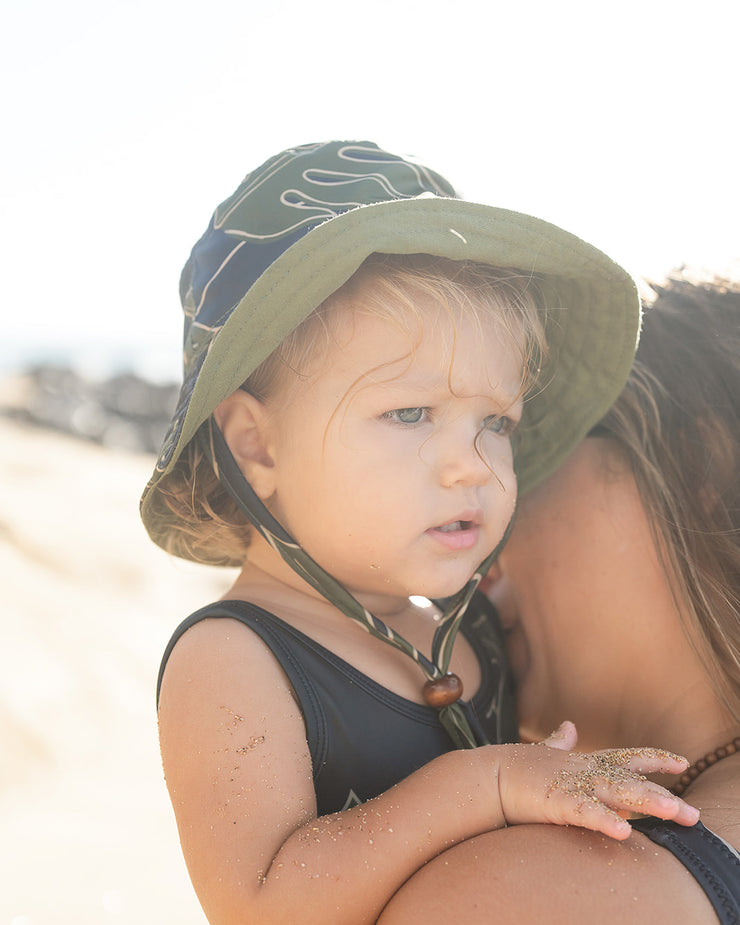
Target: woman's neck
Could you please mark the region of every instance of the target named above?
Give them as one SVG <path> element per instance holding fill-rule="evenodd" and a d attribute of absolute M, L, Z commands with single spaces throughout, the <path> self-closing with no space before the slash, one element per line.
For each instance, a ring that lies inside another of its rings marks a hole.
<path fill-rule="evenodd" d="M 740 734 L 740 724 L 719 699 L 710 683 L 702 673 L 692 684 L 685 684 L 680 693 L 671 698 L 662 697 L 663 710 L 659 713 L 654 710 L 645 710 L 645 722 L 640 726 L 639 739 L 632 744 L 659 746 L 684 756 L 691 766 L 696 766 L 709 754 L 731 742 Z M 676 783 L 676 779 L 666 778 L 659 781 L 668 787 Z M 705 784 L 716 777 L 707 770 Z M 625 730 L 625 736 L 629 737 L 630 730 Z M 658 704 L 657 697 L 652 703 Z"/>
<path fill-rule="evenodd" d="M 659 712 L 647 710 L 640 737 L 648 744 L 656 744 L 682 754 L 693 764 L 708 752 L 723 745 L 740 734 L 740 724 L 719 699 L 711 684 L 702 672 L 691 683 L 683 682 L 680 693 L 670 698 L 662 697 L 663 710 Z M 652 703 L 659 703 L 657 697 Z"/>

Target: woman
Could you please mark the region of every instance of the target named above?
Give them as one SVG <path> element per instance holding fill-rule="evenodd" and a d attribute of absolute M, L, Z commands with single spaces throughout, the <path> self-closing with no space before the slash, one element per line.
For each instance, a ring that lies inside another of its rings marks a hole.
<path fill-rule="evenodd" d="M 629 383 L 609 414 L 556 473 L 528 494 L 521 503 L 512 537 L 502 553 L 490 593 L 508 630 L 508 647 L 516 678 L 520 733 L 525 740 L 540 740 L 565 717 L 576 722 L 582 749 L 653 743 L 686 755 L 694 766 L 673 786 L 702 811 L 702 822 L 684 837 L 669 824 L 638 821 L 628 841 L 619 843 L 575 827 L 517 826 L 480 836 L 448 850 L 421 869 L 396 895 L 379 921 L 383 924 L 444 922 L 453 914 L 458 922 L 588 922 L 740 922 L 740 628 L 740 289 L 718 282 L 698 284 L 675 278 L 656 290 Z"/>

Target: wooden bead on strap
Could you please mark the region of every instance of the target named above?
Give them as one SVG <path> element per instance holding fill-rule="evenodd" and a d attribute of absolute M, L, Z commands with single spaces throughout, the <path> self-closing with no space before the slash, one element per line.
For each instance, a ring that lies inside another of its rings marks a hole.
<path fill-rule="evenodd" d="M 454 703 L 462 697 L 463 687 L 461 679 L 453 673 L 448 673 L 442 677 L 435 680 L 428 680 L 423 687 L 423 695 L 425 702 L 437 710 Z"/>

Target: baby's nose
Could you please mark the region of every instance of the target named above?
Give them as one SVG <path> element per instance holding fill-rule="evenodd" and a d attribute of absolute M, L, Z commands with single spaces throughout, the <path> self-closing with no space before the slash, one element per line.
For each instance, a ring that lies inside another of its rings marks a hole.
<path fill-rule="evenodd" d="M 472 432 L 456 439 L 450 439 L 440 445 L 440 454 L 438 460 L 441 482 L 445 485 L 461 484 L 474 487 L 484 485 L 492 476 L 492 470 L 489 461 L 484 458 L 477 444 L 477 432 Z"/>

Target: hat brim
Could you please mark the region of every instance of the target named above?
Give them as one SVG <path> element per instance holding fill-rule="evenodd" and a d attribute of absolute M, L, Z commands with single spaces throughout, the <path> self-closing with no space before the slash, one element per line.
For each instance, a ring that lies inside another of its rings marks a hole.
<path fill-rule="evenodd" d="M 161 460 L 141 498 L 141 515 L 153 540 L 161 542 L 151 509 L 151 499 L 161 480 L 177 466 L 182 451 L 220 402 L 232 393 L 308 314 L 344 284 L 371 253 L 422 254 L 517 268 L 536 277 L 545 306 L 548 355 L 536 394 L 526 401 L 515 463 L 520 493 L 526 492 L 557 467 L 610 407 L 624 385 L 633 360 L 640 326 L 640 303 L 636 285 L 630 275 L 599 250 L 555 225 L 525 214 L 455 199 L 420 197 L 361 206 L 318 225 L 276 259 L 240 301 L 211 344 L 189 395 L 181 395 L 179 420 L 166 459 Z"/>

